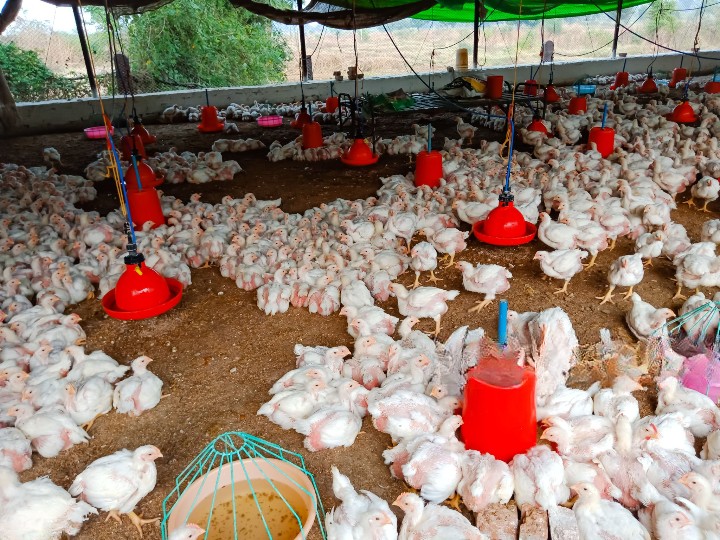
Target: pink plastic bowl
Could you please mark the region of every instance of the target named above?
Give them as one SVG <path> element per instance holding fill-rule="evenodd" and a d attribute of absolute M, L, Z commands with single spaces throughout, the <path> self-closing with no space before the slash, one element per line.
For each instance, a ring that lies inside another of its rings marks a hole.
<path fill-rule="evenodd" d="M 281 116 L 275 115 L 271 115 L 267 116 L 262 116 L 257 119 L 257 124 L 262 127 L 277 127 L 282 125 L 283 119 Z"/>
<path fill-rule="evenodd" d="M 85 134 L 88 139 L 104 139 L 106 136 L 106 130 L 105 126 L 94 126 L 96 127 L 85 128 L 84 131 Z M 114 126 L 111 126 L 110 130 L 110 134 L 114 136 Z"/>

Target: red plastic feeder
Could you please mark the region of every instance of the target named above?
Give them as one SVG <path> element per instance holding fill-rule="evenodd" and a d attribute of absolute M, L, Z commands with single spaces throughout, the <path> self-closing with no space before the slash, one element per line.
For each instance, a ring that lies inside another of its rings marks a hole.
<path fill-rule="evenodd" d="M 153 229 L 161 225 L 165 225 L 165 219 L 163 214 L 158 192 L 155 188 L 149 188 L 139 191 L 127 191 L 128 201 L 133 222 L 136 227 L 143 227 L 144 224 L 149 221 L 153 222 Z"/>
<path fill-rule="evenodd" d="M 323 146 L 322 128 L 318 122 L 309 122 L 302 126 L 302 145 L 303 149 L 317 148 Z"/>
<path fill-rule="evenodd" d="M 415 186 L 419 186 L 424 185 L 434 189 L 440 186 L 443 175 L 442 164 L 442 156 L 440 152 L 432 150 L 430 152 L 422 151 L 417 154 L 417 159 L 414 182 Z"/>
<path fill-rule="evenodd" d="M 122 136 L 120 142 L 122 158 L 125 161 L 131 161 L 134 150 L 136 155 L 143 159 L 147 159 L 146 150 L 145 152 L 144 144 L 140 135 L 131 135 Z"/>
<path fill-rule="evenodd" d="M 507 203 L 500 201 L 498 207 L 492 210 L 485 220 L 476 222 L 473 226 L 473 234 L 479 241 L 493 245 L 506 246 L 520 245 L 530 242 L 536 234 L 536 227 L 525 220 L 521 212 L 515 208 L 513 200 Z"/>
<path fill-rule="evenodd" d="M 720 81 L 710 81 L 705 84 L 704 90 L 706 93 L 715 94 L 720 93 Z"/>
<path fill-rule="evenodd" d="M 369 145 L 362 138 L 356 138 L 350 148 L 340 158 L 344 164 L 352 166 L 366 166 L 374 164 L 378 161 L 380 156 L 378 154 L 374 154 Z"/>
<path fill-rule="evenodd" d="M 671 80 L 667 85 L 671 88 L 676 88 L 677 84 L 685 80 L 688 76 L 688 72 L 686 68 L 682 67 L 678 67 L 673 69 Z"/>
<path fill-rule="evenodd" d="M 560 101 L 560 96 L 557 92 L 553 84 L 549 84 L 545 87 L 544 96 L 544 101 L 548 103 L 555 103 Z"/>
<path fill-rule="evenodd" d="M 158 178 L 152 168 L 146 163 L 141 160 L 137 160 L 137 168 L 140 175 L 141 188 L 139 186 L 136 178 L 135 167 L 131 165 L 125 175 L 126 187 L 128 191 L 138 191 L 142 189 L 157 187 L 163 183 L 161 179 Z"/>
<path fill-rule="evenodd" d="M 587 101 L 586 97 L 577 96 L 579 97 L 572 97 L 569 102 L 568 109 L 569 114 L 582 114 L 587 112 Z"/>
<path fill-rule="evenodd" d="M 217 108 L 213 106 L 207 105 L 202 107 L 201 108 L 201 122 L 196 129 L 203 133 L 210 133 L 219 132 L 224 129 L 224 120 L 219 119 L 218 116 Z"/>
<path fill-rule="evenodd" d="M 538 94 L 538 84 L 536 80 L 531 79 L 525 81 L 523 93 L 526 95 L 535 96 Z"/>
<path fill-rule="evenodd" d="M 600 127 L 594 127 L 590 130 L 588 142 L 588 149 L 591 148 L 590 143 L 595 143 L 597 150 L 602 156 L 603 158 L 607 158 L 614 151 L 615 137 L 615 133 L 614 129 L 607 127 L 604 128 Z"/>
<path fill-rule="evenodd" d="M 157 141 L 157 137 L 150 134 L 141 122 L 136 122 L 131 132 L 131 135 L 136 135 L 140 137 L 143 144 L 145 145 L 154 143 Z"/>
<path fill-rule="evenodd" d="M 165 312 L 178 304 L 182 295 L 182 284 L 175 279 L 163 277 L 152 269 L 146 266 L 141 255 L 125 257 L 126 270 L 117 282 L 116 287 L 107 293 L 102 300 L 103 309 L 111 317 L 123 320 L 138 320 L 153 317 Z M 133 257 L 139 258 L 140 263 L 127 263 Z"/>
<path fill-rule="evenodd" d="M 657 85 L 652 75 L 648 74 L 647 78 L 645 80 L 642 85 L 638 88 L 638 92 L 645 94 L 654 93 L 658 91 Z"/>
<path fill-rule="evenodd" d="M 292 128 L 302 128 L 306 124 L 312 122 L 312 119 L 308 113 L 306 107 L 302 107 L 300 113 L 297 114 L 294 120 L 290 123 Z"/>
<path fill-rule="evenodd" d="M 538 117 L 534 117 L 528 127 L 528 131 L 542 132 L 549 135 L 549 131 L 543 121 Z"/>
<path fill-rule="evenodd" d="M 536 433 L 535 374 L 532 369 L 520 367 L 512 360 L 490 357 L 480 359 L 477 366 L 468 373 L 468 379 L 464 394 L 462 435 L 467 448 L 490 454 L 500 460 L 509 461 L 516 455 L 525 452 L 536 444 Z"/>
<path fill-rule="evenodd" d="M 674 122 L 682 124 L 688 124 L 693 123 L 697 121 L 697 116 L 692 107 L 688 101 L 684 101 L 676 106 L 673 111 L 669 116 L 668 114 L 668 119 Z"/>
<path fill-rule="evenodd" d="M 629 73 L 625 71 L 617 72 L 614 84 L 609 87 L 612 90 L 618 89 L 616 88 L 627 86 L 629 83 Z"/>
<path fill-rule="evenodd" d="M 499 99 L 502 97 L 503 83 L 503 76 L 497 75 L 489 75 L 486 79 L 485 97 L 491 99 Z"/>
<path fill-rule="evenodd" d="M 336 96 L 331 96 L 326 99 L 325 104 L 325 109 L 327 113 L 332 113 L 336 111 L 339 106 L 339 98 Z"/>

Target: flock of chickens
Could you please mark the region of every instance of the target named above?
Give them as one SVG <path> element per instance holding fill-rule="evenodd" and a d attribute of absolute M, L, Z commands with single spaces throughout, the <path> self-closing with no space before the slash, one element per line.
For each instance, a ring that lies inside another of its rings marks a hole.
<path fill-rule="evenodd" d="M 420 284 L 425 272 L 434 286 L 438 264 L 461 272 L 465 290 L 482 295 L 475 310 L 482 309 L 510 288 L 511 273 L 502 266 L 455 261 L 467 246 L 468 233 L 460 227 L 485 218 L 498 202 L 507 167 L 499 143 L 482 142 L 477 150 L 462 145 L 474 137 L 474 127 L 458 120 L 459 141 L 446 140 L 443 152 L 444 181 L 438 190 L 413 186 L 412 175 L 385 177 L 376 197 L 351 201 L 338 199 L 298 214 L 284 213 L 277 201 L 258 201 L 252 194 L 207 205 L 196 194 L 187 202 L 162 196 L 166 224 L 138 231 L 138 248 L 156 271 L 190 285 L 190 269 L 214 264 L 243 290 L 256 291 L 258 307 L 271 315 L 297 306 L 325 316 L 341 311 L 355 347 L 296 347 L 297 367 L 271 387 L 272 398 L 257 411 L 283 427 L 303 433 L 308 451 L 352 445 L 366 415 L 398 444 L 383 454 L 392 474 L 417 490 L 394 501 L 406 513 L 399 531 L 387 503 L 368 492 L 359 495 L 340 472 L 333 469 L 334 489 L 342 504 L 326 516 L 330 539 L 486 538 L 491 532 L 483 510 L 514 498 L 517 504 L 552 510 L 577 494 L 574 510 L 580 538 L 604 538 L 618 533 L 631 538 L 720 538 L 720 411 L 710 398 L 680 385 L 685 358 L 668 348 L 656 415 L 640 419 L 635 380 L 621 374 L 611 388 L 582 390 L 565 387 L 569 371 L 575 363 L 578 343 L 568 316 L 561 309 L 509 314 L 510 336 L 515 362 L 535 366 L 537 410 L 545 428 L 542 443 L 508 464 L 466 448 L 456 437 L 465 373 L 490 346 L 482 329 L 459 328 L 442 344 L 413 328 L 423 318 L 434 320 L 436 337 L 448 305 L 460 292 Z M 148 357 L 134 360 L 132 377 L 121 380 L 127 369 L 100 351 L 86 353 L 78 316 L 63 314 L 67 306 L 110 290 L 125 269 L 123 219 L 118 211 L 103 217 L 73 206 L 96 196 L 90 182 L 49 169 L 4 165 L 0 169 L 2 227 L 0 245 L 3 320 L 0 330 L 0 505 L 0 527 L 10 538 L 43 539 L 76 534 L 85 518 L 98 510 L 128 515 L 139 531 L 145 522 L 132 511 L 155 484 L 157 447 L 121 451 L 91 463 L 66 491 L 44 478 L 20 484 L 16 473 L 30 468 L 32 450 L 47 458 L 89 438 L 82 426 L 111 410 L 137 415 L 160 402 L 162 382 L 147 370 Z M 718 198 L 720 169 L 720 97 L 702 94 L 690 96 L 700 118 L 698 127 L 680 126 L 664 119 L 675 102 L 640 104 L 635 96 L 620 91 L 606 96 L 613 101 L 607 124 L 616 130 L 616 149 L 609 159 L 578 144 L 585 129 L 599 122 L 603 100 L 590 98 L 588 114 L 548 113 L 546 120 L 558 138 L 520 129 L 520 136 L 533 150 L 513 153 L 511 178 L 516 206 L 529 222 L 538 223 L 538 238 L 552 250 L 535 253 L 544 274 L 564 282 L 563 293 L 574 276 L 623 236 L 635 241 L 635 253 L 613 261 L 603 302 L 612 300 L 616 287 L 629 287 L 628 325 L 639 340 L 654 336 L 674 313 L 643 301 L 632 289 L 644 278 L 644 267 L 663 255 L 675 264 L 678 288 L 720 287 L 720 259 L 715 252 L 720 236 L 720 220 L 708 220 L 702 228 L 702 242 L 692 244 L 683 226 L 671 220 L 676 195 L 687 189 L 706 205 Z M 221 139 L 208 153 L 160 153 L 148 161 L 168 182 L 230 180 L 241 170 L 238 162 L 223 160 L 222 151 L 239 151 L 241 144 Z M 383 143 L 388 153 L 415 153 L 422 149 L 429 127 L 417 126 L 414 134 Z M 474 526 L 460 512 L 438 505 L 456 494 L 477 517 Z M 173 540 L 199 538 L 203 530 L 191 525 L 174 533 Z M 395 296 L 402 321 L 375 305 Z M 706 299 L 698 290 L 684 304 L 680 313 L 689 313 Z M 224 111 L 226 118 L 252 116 L 251 109 L 235 106 Z M 416 273 L 414 287 L 406 288 L 395 280 L 408 270 Z M 88 178 L 104 179 L 103 160 L 88 168 Z M 694 451 L 694 437 L 708 438 L 699 458 Z M 38 520 L 27 508 L 53 508 Z M 516 111 L 516 124 L 526 126 L 530 118 Z M 286 151 L 297 156 L 297 140 Z M 269 147 L 280 156 L 285 146 Z M 342 148 L 340 137 L 328 142 Z"/>

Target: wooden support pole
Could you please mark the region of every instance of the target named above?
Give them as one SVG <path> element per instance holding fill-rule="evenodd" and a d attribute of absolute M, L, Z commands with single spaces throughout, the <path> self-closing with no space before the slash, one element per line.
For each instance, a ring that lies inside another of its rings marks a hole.
<path fill-rule="evenodd" d="M 616 15 L 615 24 L 613 43 L 612 52 L 612 58 L 616 58 L 618 45 L 619 33 L 621 22 L 622 9 L 623 5 L 623 0 L 618 0 Z"/>
<path fill-rule="evenodd" d="M 478 59 L 479 37 L 479 29 L 481 14 L 482 0 L 475 0 L 474 7 L 474 22 L 473 45 L 473 68 L 476 69 L 478 68 Z"/>
<path fill-rule="evenodd" d="M 95 79 L 93 75 L 92 64 L 87 41 L 87 37 L 85 33 L 80 11 L 78 4 L 76 2 L 72 4 L 72 9 L 75 20 L 78 35 L 89 81 L 90 89 L 94 98 L 98 96 Z"/>
<path fill-rule="evenodd" d="M 301 74 L 303 82 L 308 80 L 308 71 L 306 55 L 306 44 L 305 39 L 304 24 L 299 24 L 299 33 L 301 53 Z M 298 11 L 302 13 L 302 0 L 297 0 Z"/>

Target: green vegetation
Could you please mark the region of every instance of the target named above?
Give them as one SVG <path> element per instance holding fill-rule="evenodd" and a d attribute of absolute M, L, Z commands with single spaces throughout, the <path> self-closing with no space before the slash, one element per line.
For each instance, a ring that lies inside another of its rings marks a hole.
<path fill-rule="evenodd" d="M 19 102 L 26 101 L 36 101 L 54 99 L 68 99 L 89 94 L 89 85 L 85 76 L 72 77 L 63 77 L 55 75 L 38 56 L 36 52 L 21 49 L 12 43 L 0 43 L 0 67 L 3 71 L 14 99 Z"/>
<path fill-rule="evenodd" d="M 130 17 L 125 23 L 127 31 L 127 50 L 134 75 L 142 81 L 173 85 L 177 84 L 205 87 L 219 87 L 241 85 L 254 85 L 284 80 L 284 70 L 289 51 L 279 32 L 274 30 L 270 21 L 234 7 L 226 0 L 177 0 L 156 10 Z"/>

